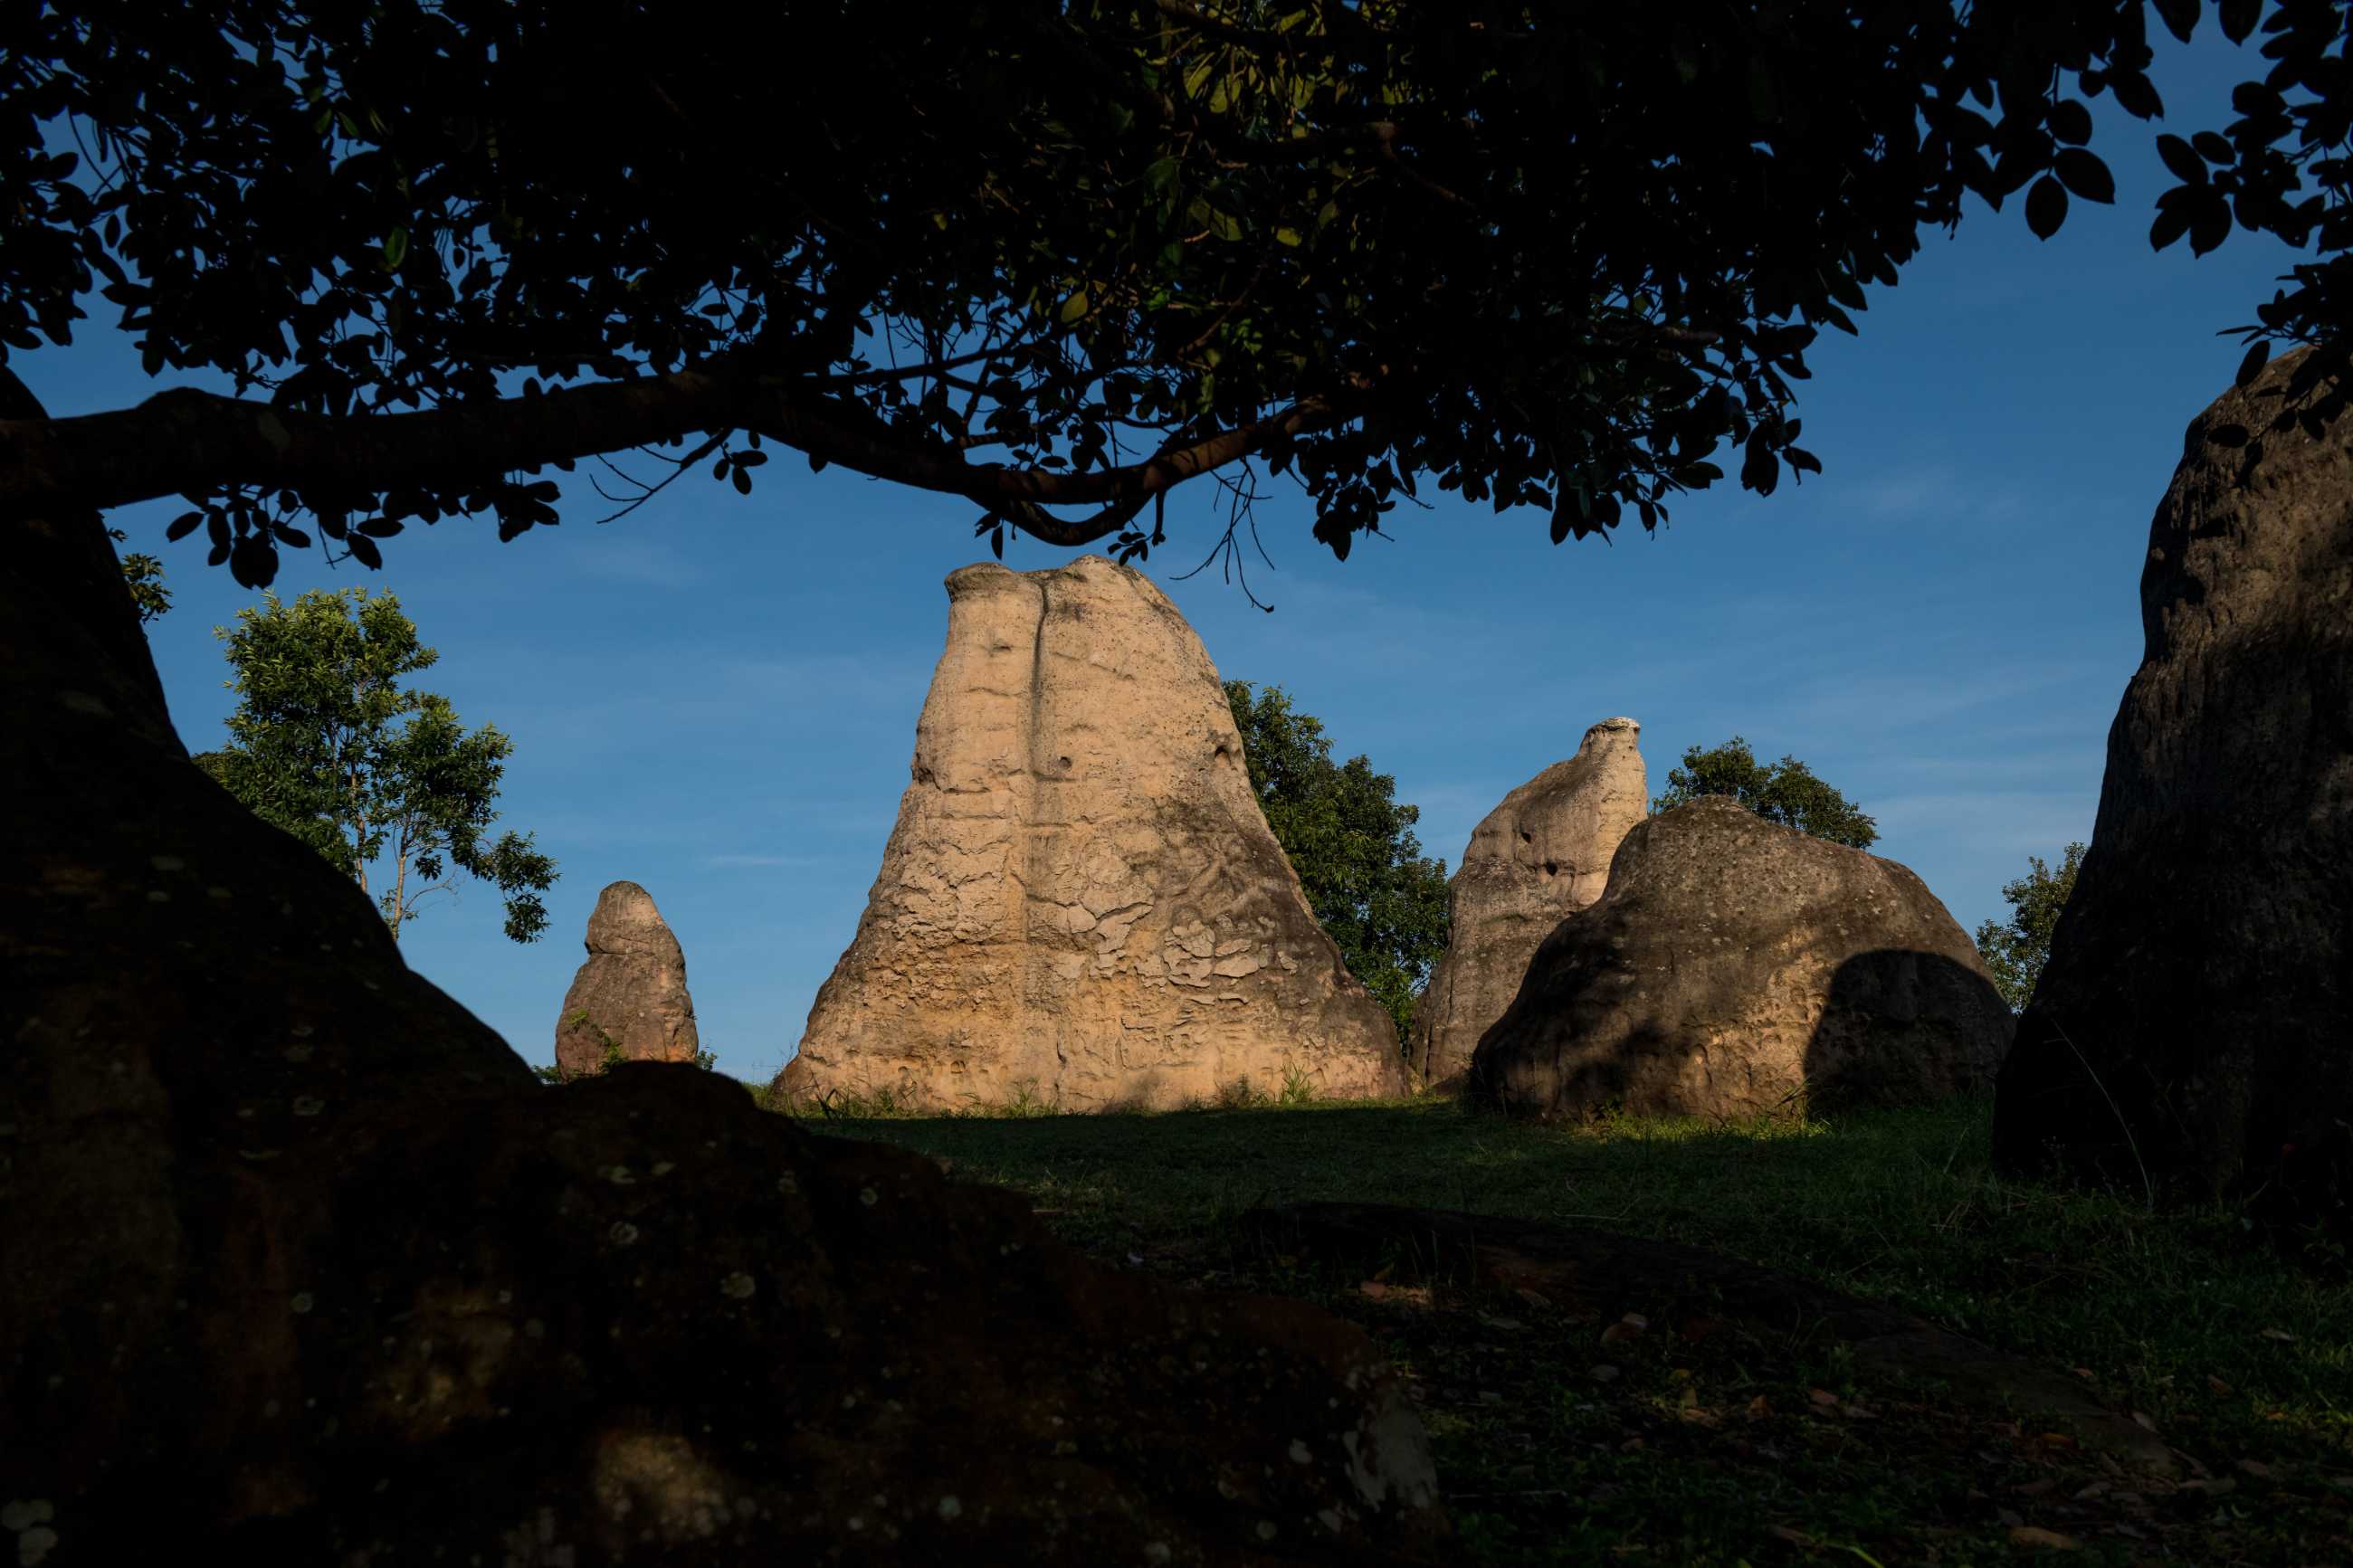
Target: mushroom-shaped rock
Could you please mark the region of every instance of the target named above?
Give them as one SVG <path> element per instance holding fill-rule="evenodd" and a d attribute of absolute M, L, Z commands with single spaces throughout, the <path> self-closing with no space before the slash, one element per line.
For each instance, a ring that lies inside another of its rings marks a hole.
<path fill-rule="evenodd" d="M 917 1154 L 808 1135 L 720 1076 L 638 1065 L 550 1091 L 493 1033 L 407 967 L 368 899 L 310 849 L 256 818 L 193 766 L 177 739 L 99 517 L 0 521 L 0 764 L 17 805 L 0 816 L 0 1462 L 21 1562 L 733 1565 L 826 1563 L 1385 1563 L 1440 1520 L 1427 1444 L 1401 1389 L 1362 1332 L 1299 1301 L 1200 1293 L 1096 1266 L 1053 1238 L 1013 1194 L 950 1181 Z"/>
<path fill-rule="evenodd" d="M 575 1077 L 596 1072 L 616 1060 L 691 1062 L 699 1051 L 699 1038 L 681 948 L 649 893 L 635 882 L 621 879 L 604 888 L 587 924 L 585 944 L 588 955 L 567 989 L 555 1032 L 555 1060 L 564 1074 Z"/>
<path fill-rule="evenodd" d="M 1614 1106 L 1641 1113 L 1736 1117 L 1809 1103 L 1910 1103 L 1989 1086 L 2009 1041 L 2012 1017 L 1987 976 L 1969 938 L 1915 874 L 1897 863 L 1767 822 L 1725 797 L 1703 797 L 1636 825 L 1619 847 L 1601 899 L 1561 921 L 1537 950 L 1512 1006 L 1478 1044 L 1466 1091 L 1522 1114 L 1570 1118 Z"/>
<path fill-rule="evenodd" d="M 2154 516 L 2139 586 L 2146 649 L 2112 727 L 2094 834 L 1996 1093 L 1996 1160 L 2015 1172 L 2045 1173 L 2052 1165 L 2131 1190 L 2246 1195 L 2284 1221 L 2353 1226 L 2353 422 L 2326 386 L 2295 387 L 2309 352 L 2274 361 L 2248 387 L 2225 394 L 2189 426 L 2184 455 Z"/>
<path fill-rule="evenodd" d="M 857 933 L 817 997 L 798 1052 L 778 1079 L 788 1098 L 892 1096 L 902 1106 L 957 1109 L 1030 1099 L 1072 1110 L 1182 1105 L 1246 1080 L 1263 1090 L 1298 1083 L 1326 1098 L 1403 1093 L 1408 1082 L 1393 1025 L 1323 932 L 1249 783 L 1240 738 L 1214 665 L 1180 613 L 1143 574 L 1091 554 L 1059 568 L 1020 574 L 986 563 L 950 574 L 948 637 L 918 724 L 913 774 Z"/>
<path fill-rule="evenodd" d="M 1433 1089 L 1456 1089 L 1479 1038 L 1509 1008 L 1536 948 L 1564 918 L 1600 898 L 1620 841 L 1648 812 L 1647 783 L 1636 720 L 1618 716 L 1590 726 L 1574 757 L 1555 763 L 1511 792 L 1476 827 L 1449 887 L 1450 942 L 1414 1011 L 1409 1059 L 1420 1080 Z"/>

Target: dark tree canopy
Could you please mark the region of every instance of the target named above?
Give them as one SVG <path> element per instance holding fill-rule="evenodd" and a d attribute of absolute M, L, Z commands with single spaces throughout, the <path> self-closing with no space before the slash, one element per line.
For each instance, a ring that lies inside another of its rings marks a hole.
<path fill-rule="evenodd" d="M 1242 739 L 1248 776 L 1271 827 L 1298 876 L 1318 921 L 1338 947 L 1345 963 L 1391 1015 L 1403 1043 L 1417 998 L 1448 941 L 1447 865 L 1424 858 L 1414 828 L 1419 807 L 1394 801 L 1394 776 L 1375 773 L 1366 755 L 1335 763 L 1321 720 L 1297 710 L 1282 688 L 1229 680 L 1224 687 Z"/>
<path fill-rule="evenodd" d="M 1667 787 L 1651 805 L 1659 813 L 1704 795 L 1726 795 L 1763 818 L 1832 842 L 1865 849 L 1877 840 L 1875 821 L 1794 756 L 1785 755 L 1778 763 L 1759 764 L 1746 741 L 1736 735 L 1714 749 L 1691 746 L 1668 777 Z"/>
<path fill-rule="evenodd" d="M 2238 225 L 2312 250 L 2244 331 L 2253 344 L 2315 340 L 2307 389 L 2334 396 L 2353 310 L 2344 0 L 1732 0 L 1707 7 L 1311 0 L 1075 0 L 1059 6 L 859 0 L 768 8 L 751 47 L 740 10 L 684 0 L 0 1 L 0 345 L 64 342 L 95 291 L 120 310 L 152 374 L 210 368 L 267 401 L 174 391 L 121 413 L 0 425 L 0 514 L 189 495 L 175 537 L 201 528 L 242 583 L 259 584 L 316 528 L 366 565 L 406 521 L 490 511 L 506 538 L 556 520 L 547 467 L 623 454 L 622 495 L 701 469 L 745 491 L 774 446 L 971 501 L 981 531 L 1143 554 L 1164 539 L 1157 502 L 1188 479 L 1220 475 L 1229 544 L 1269 476 L 1295 475 L 1335 553 L 1424 487 L 1548 512 L 1554 540 L 1665 517 L 1668 499 L 1721 477 L 1709 458 L 1726 441 L 1747 489 L 1811 469 L 1790 392 L 1819 326 L 1841 328 L 1973 192 L 2048 237 L 2074 200 L 2113 199 L 2084 100 L 2105 92 L 2142 121 L 2163 111 L 2147 74 L 2152 24 L 2187 38 L 2206 16 L 2250 52 L 2230 124 L 2159 141 L 2179 184 L 2158 199 L 2151 242 L 2211 250 Z"/>

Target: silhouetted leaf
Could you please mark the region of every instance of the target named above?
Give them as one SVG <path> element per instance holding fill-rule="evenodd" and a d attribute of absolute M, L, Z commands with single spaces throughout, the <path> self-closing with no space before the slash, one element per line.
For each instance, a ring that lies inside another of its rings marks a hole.
<path fill-rule="evenodd" d="M 2205 184 L 2209 178 L 2206 163 L 2185 140 L 2170 133 L 2160 133 L 2156 139 L 2157 151 L 2168 168 L 2177 178 L 2192 184 Z"/>
<path fill-rule="evenodd" d="M 2157 216 L 2152 224 L 2149 237 L 2153 249 L 2162 250 L 2187 232 L 2193 212 L 2198 187 L 2185 185 L 2175 187 L 2162 194 L 2157 202 Z"/>
<path fill-rule="evenodd" d="M 2222 33 L 2233 44 L 2242 43 L 2253 32 L 2261 14 L 2262 0 L 2221 0 L 2218 18 Z"/>
<path fill-rule="evenodd" d="M 2113 175 L 2101 159 L 2087 150 L 2076 147 L 2060 149 L 2053 161 L 2053 172 L 2069 192 L 2078 198 L 2100 204 L 2113 203 L 2116 195 Z M 2030 197 L 2030 224 L 2032 220 L 2032 201 Z"/>
<path fill-rule="evenodd" d="M 2161 98 L 2145 74 L 2137 70 L 2113 69 L 2106 79 L 2120 106 L 2137 118 L 2144 120 L 2161 118 L 2164 112 Z"/>
<path fill-rule="evenodd" d="M 166 540 L 175 542 L 187 536 L 204 522 L 204 514 L 200 511 L 190 511 L 174 518 L 165 530 Z"/>
<path fill-rule="evenodd" d="M 2202 7 L 2202 0 L 2153 0 L 2154 6 L 2166 27 L 2181 42 L 2189 43 Z"/>
<path fill-rule="evenodd" d="M 2234 377 L 2234 386 L 2244 387 L 2253 381 L 2266 363 L 2270 355 L 2271 346 L 2267 341 L 2258 341 L 2249 348 Z"/>
<path fill-rule="evenodd" d="M 2035 182 L 2027 194 L 2025 211 L 2029 229 L 2039 238 L 2046 240 L 2058 231 L 2064 219 L 2069 205 L 2066 191 L 2056 179 L 2046 175 Z"/>
<path fill-rule="evenodd" d="M 2087 107 L 2076 100 L 2063 100 L 2052 106 L 2047 122 L 2054 138 L 2064 143 L 2081 144 L 2089 141 L 2094 127 Z"/>
<path fill-rule="evenodd" d="M 2232 224 L 2232 216 L 2228 203 L 2221 194 L 2210 186 L 2202 190 L 2191 211 L 2189 224 L 2189 238 L 2193 256 L 2201 256 L 2215 249 L 2227 238 Z"/>
<path fill-rule="evenodd" d="M 364 534 L 353 534 L 347 539 L 346 544 L 351 555 L 371 569 L 380 569 L 383 563 L 381 552 L 374 541 Z"/>

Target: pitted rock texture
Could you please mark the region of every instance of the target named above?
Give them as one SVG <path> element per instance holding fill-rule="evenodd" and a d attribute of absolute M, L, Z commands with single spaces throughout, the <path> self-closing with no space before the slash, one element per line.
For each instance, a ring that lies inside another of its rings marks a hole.
<path fill-rule="evenodd" d="M 1598 900 L 1606 887 L 1611 858 L 1623 837 L 1648 814 L 1647 781 L 1636 720 L 1618 716 L 1588 728 L 1575 756 L 1554 764 L 1512 792 L 1476 826 L 1449 888 L 1450 942 L 1412 1017 L 1410 1062 L 1423 1083 L 1436 1089 L 1456 1090 L 1480 1037 L 1509 1008 L 1536 948 L 1564 917 Z"/>
<path fill-rule="evenodd" d="M 132 1563 L 609 1564 L 1395 1563 L 1440 1520 L 1421 1428 L 1361 1332 L 1299 1302 L 1216 1294 L 1187 1296 L 1092 1264 L 1056 1241 L 1009 1193 L 950 1182 L 920 1156 L 809 1135 L 719 1076 L 633 1064 L 569 1087 L 543 1088 L 498 1037 L 405 964 L 367 898 L 309 850 L 253 817 L 187 761 L 97 517 L 0 526 L 0 761 L 17 803 L 0 826 L 0 1471 L 9 1500 L 47 1508 L 15 1555 L 55 1568 Z"/>
<path fill-rule="evenodd" d="M 1795 1106 L 1912 1103 L 1989 1086 L 2010 1037 L 2011 1016 L 1985 973 L 1970 939 L 1915 874 L 1902 865 L 1764 821 L 1728 798 L 1704 797 L 1638 824 L 1620 843 L 1601 900 L 1564 920 L 1538 948 L 1513 1005 L 1477 1046 L 1465 1092 L 1525 1115 L 1575 1118 L 1615 1106 L 1635 1113 L 1741 1117 Z"/>
<path fill-rule="evenodd" d="M 577 1077 L 603 1070 L 612 1051 L 627 1061 L 691 1062 L 699 1050 L 699 1038 L 681 948 L 648 892 L 637 883 L 622 879 L 603 889 L 587 925 L 585 944 L 588 955 L 567 990 L 555 1030 L 555 1060 L 563 1073 Z"/>
<path fill-rule="evenodd" d="M 2182 458 L 2153 521 L 2139 587 L 2146 649 L 2112 726 L 2094 831 L 1996 1094 L 1996 1157 L 2013 1171 L 2045 1173 L 2052 1163 L 2129 1191 L 2244 1195 L 2284 1221 L 2353 1226 L 2353 417 L 2306 430 L 2296 414 L 2328 417 L 2288 385 L 2306 353 L 2274 361 L 2248 388 L 2226 393 L 2189 426 Z"/>
<path fill-rule="evenodd" d="M 1208 1100 L 1241 1080 L 1266 1093 L 1300 1082 L 1322 1097 L 1401 1094 L 1408 1080 L 1393 1025 L 1323 932 L 1250 787 L 1239 735 L 1214 666 L 1177 609 L 1141 574 L 1091 554 L 1060 568 L 1021 574 L 983 563 L 950 574 L 948 637 L 919 721 L 913 774 L 857 934 L 818 995 L 798 1052 L 777 1082 L 797 1101 L 834 1092 L 922 1108 L 960 1109 L 1030 1100 L 1075 1110 Z"/>

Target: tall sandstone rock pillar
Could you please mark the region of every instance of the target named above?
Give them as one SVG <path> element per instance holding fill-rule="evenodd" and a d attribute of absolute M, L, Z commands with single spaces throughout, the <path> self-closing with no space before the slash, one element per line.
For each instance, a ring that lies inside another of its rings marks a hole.
<path fill-rule="evenodd" d="M 1408 1080 L 1392 1025 L 1323 932 L 1249 785 L 1240 741 L 1213 664 L 1176 607 L 1141 574 L 1090 554 L 1060 568 L 1022 574 L 983 563 L 950 574 L 948 637 L 919 721 L 913 775 L 856 936 L 817 997 L 798 1054 L 777 1080 L 790 1096 L 892 1094 L 905 1105 L 951 1109 L 1031 1098 L 1073 1110 L 1182 1104 L 1246 1079 L 1263 1092 L 1300 1080 L 1322 1096 L 1402 1093 Z"/>
<path fill-rule="evenodd" d="M 2183 457 L 2154 519 L 2140 584 L 2146 652 L 2111 730 L 2094 834 L 1997 1088 L 1996 1157 L 2014 1171 L 2042 1172 L 2053 1156 L 2073 1172 L 2127 1187 L 2257 1194 L 2289 1215 L 2347 1222 L 2353 1188 L 2353 417 L 2312 433 L 2295 421 L 2272 430 L 2301 353 L 2275 362 L 2247 388 L 2225 394 L 2189 425 Z"/>
<path fill-rule="evenodd" d="M 555 1060 L 567 1077 L 601 1071 L 611 1053 L 631 1061 L 692 1062 L 699 1052 L 699 1037 L 681 947 L 646 889 L 623 879 L 605 887 L 587 924 L 585 944 L 588 955 L 566 992 L 555 1031 Z"/>
<path fill-rule="evenodd" d="M 1611 858 L 1623 837 L 1647 814 L 1647 781 L 1636 720 L 1619 716 L 1588 728 L 1574 757 L 1556 763 L 1512 791 L 1475 828 L 1449 889 L 1450 942 L 1414 1014 L 1409 1058 L 1422 1082 L 1435 1089 L 1456 1089 L 1481 1036 L 1509 1008 L 1535 950 L 1563 918 L 1599 900 L 1606 886 Z"/>

